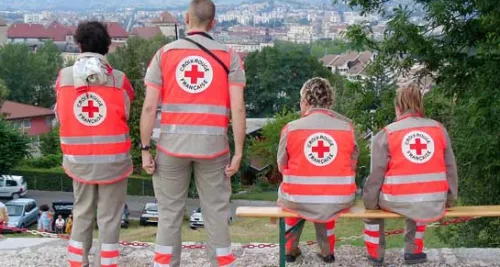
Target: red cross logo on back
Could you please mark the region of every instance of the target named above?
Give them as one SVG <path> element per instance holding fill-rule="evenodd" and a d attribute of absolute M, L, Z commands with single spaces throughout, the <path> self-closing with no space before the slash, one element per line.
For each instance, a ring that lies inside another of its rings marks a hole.
<path fill-rule="evenodd" d="M 324 142 L 319 140 L 317 146 L 312 147 L 312 152 L 317 153 L 317 154 L 319 158 L 324 158 L 324 154 L 330 152 L 330 147 L 324 146 Z"/>
<path fill-rule="evenodd" d="M 94 118 L 94 113 L 98 113 L 99 112 L 99 108 L 98 106 L 94 106 L 94 102 L 91 100 L 88 101 L 88 106 L 83 106 L 82 108 L 82 112 L 84 112 L 88 113 L 88 117 L 90 118 Z"/>
<path fill-rule="evenodd" d="M 415 142 L 414 144 L 410 144 L 410 148 L 411 150 L 415 150 L 417 155 L 422 155 L 422 150 L 428 149 L 427 148 L 427 144 L 425 144 L 421 143 L 421 139 L 419 138 L 415 138 Z"/>
<path fill-rule="evenodd" d="M 205 73 L 198 70 L 198 65 L 193 64 L 190 71 L 185 70 L 185 76 L 186 78 L 190 78 L 191 82 L 191 84 L 198 84 L 198 79 L 204 78 L 205 77 Z"/>

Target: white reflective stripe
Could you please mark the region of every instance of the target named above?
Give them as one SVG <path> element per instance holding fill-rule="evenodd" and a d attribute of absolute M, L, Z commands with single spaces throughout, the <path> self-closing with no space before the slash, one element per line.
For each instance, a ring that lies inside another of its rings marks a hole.
<path fill-rule="evenodd" d="M 415 237 L 417 239 L 423 239 L 424 237 L 424 233 L 426 232 L 416 232 Z"/>
<path fill-rule="evenodd" d="M 222 267 L 236 267 L 236 265 L 233 261 L 233 263 L 231 263 L 227 265 L 219 266 Z"/>
<path fill-rule="evenodd" d="M 327 236 L 331 236 L 335 235 L 335 230 L 333 229 L 329 229 L 331 230 L 327 230 Z"/>
<path fill-rule="evenodd" d="M 231 247 L 228 247 L 224 248 L 216 248 L 216 256 L 219 257 L 228 256 L 232 255 L 231 252 Z"/>
<path fill-rule="evenodd" d="M 166 246 L 156 245 L 155 248 L 155 252 L 162 254 L 172 254 L 173 248 L 172 246 Z"/>
<path fill-rule="evenodd" d="M 170 264 L 162 264 L 155 262 L 154 263 L 153 267 L 170 267 Z"/>
<path fill-rule="evenodd" d="M 380 231 L 380 227 L 379 224 L 369 224 L 365 223 L 364 226 L 365 224 L 365 229 L 369 231 L 376 232 Z"/>
<path fill-rule="evenodd" d="M 324 195 L 320 196 L 312 195 L 290 195 L 285 193 L 281 193 L 280 196 L 281 197 L 286 200 L 299 203 L 348 203 L 355 200 L 355 194 L 353 194 L 345 196 L 334 196 Z"/>
<path fill-rule="evenodd" d="M 76 254 L 68 252 L 67 255 L 69 261 L 81 263 L 83 260 L 83 256 L 81 255 Z"/>
<path fill-rule="evenodd" d="M 409 175 L 387 176 L 385 177 L 384 184 L 407 184 L 414 183 L 427 182 L 446 181 L 446 174 L 444 173 L 431 173 L 429 174 Z"/>
<path fill-rule="evenodd" d="M 211 114 L 228 116 L 230 111 L 226 107 L 214 105 L 192 104 L 162 104 L 162 112 L 169 113 L 192 113 Z"/>
<path fill-rule="evenodd" d="M 399 202 L 408 203 L 417 202 L 438 201 L 445 201 L 447 198 L 447 192 L 441 192 L 437 193 L 416 194 L 406 195 L 393 195 L 382 193 L 381 194 L 382 198 L 386 201 L 391 202 Z"/>
<path fill-rule="evenodd" d="M 70 162 L 75 163 L 89 164 L 96 163 L 94 164 L 101 163 L 112 163 L 117 162 L 124 161 L 131 158 L 130 154 L 128 153 L 123 153 L 125 154 L 107 155 L 94 155 L 90 156 L 74 155 L 70 155 L 64 154 L 64 158 Z"/>
<path fill-rule="evenodd" d="M 377 237 L 373 237 L 366 234 L 364 236 L 364 241 L 369 243 L 376 244 L 378 245 L 379 243 L 379 238 Z"/>
<path fill-rule="evenodd" d="M 101 250 L 104 251 L 117 251 L 119 248 L 119 244 L 101 244 Z"/>
<path fill-rule="evenodd" d="M 167 125 L 162 125 L 161 129 L 163 133 L 178 134 L 194 134 L 217 135 L 225 135 L 227 132 L 227 127 L 207 126 L 199 125 L 201 126 L 195 125 L 173 125 L 169 124 Z"/>
<path fill-rule="evenodd" d="M 293 227 L 293 225 L 290 225 L 286 224 L 285 227 L 286 232 L 287 231 Z"/>
<path fill-rule="evenodd" d="M 129 140 L 129 135 L 127 134 L 123 134 L 121 135 L 98 136 L 87 136 L 65 137 L 61 137 L 60 140 L 61 144 L 72 145 L 82 145 L 103 144 L 118 143 L 125 142 Z"/>
<path fill-rule="evenodd" d="M 324 176 L 320 177 L 302 176 L 295 176 L 287 175 L 283 177 L 283 182 L 291 184 L 315 185 L 345 185 L 354 184 L 355 180 L 354 176 L 334 176 L 328 177 Z"/>
<path fill-rule="evenodd" d="M 78 241 L 73 240 L 69 240 L 68 245 L 78 249 L 83 249 L 83 243 Z"/>
<path fill-rule="evenodd" d="M 110 258 L 102 258 L 101 256 L 101 265 L 116 265 L 120 262 L 119 261 L 118 257 Z"/>

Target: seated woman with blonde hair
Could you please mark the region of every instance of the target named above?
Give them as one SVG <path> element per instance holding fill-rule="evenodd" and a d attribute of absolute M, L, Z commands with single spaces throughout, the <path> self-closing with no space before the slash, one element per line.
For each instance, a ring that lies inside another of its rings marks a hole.
<path fill-rule="evenodd" d="M 334 250 L 336 237 L 334 232 L 335 222 L 338 214 L 354 205 L 356 188 L 355 179 L 355 172 L 359 150 L 356 144 L 354 130 L 350 120 L 331 110 L 334 102 L 334 92 L 328 81 L 322 78 L 313 78 L 306 82 L 300 91 L 301 98 L 300 103 L 302 118 L 287 124 L 282 131 L 277 157 L 279 170 L 283 175 L 283 181 L 280 186 L 278 204 L 285 210 L 297 214 L 300 218 L 285 218 L 287 231 L 286 258 L 287 262 L 294 262 L 301 253 L 298 245 L 304 219 L 315 223 L 317 242 L 320 250 L 317 254 L 325 263 L 335 262 Z"/>

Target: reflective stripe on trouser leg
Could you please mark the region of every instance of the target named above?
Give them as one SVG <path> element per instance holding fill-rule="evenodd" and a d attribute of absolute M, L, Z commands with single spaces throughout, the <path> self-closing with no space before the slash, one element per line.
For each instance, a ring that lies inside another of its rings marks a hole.
<path fill-rule="evenodd" d="M 418 247 L 414 250 L 416 254 L 421 253 L 423 252 L 424 244 L 423 237 L 424 239 L 424 234 L 426 230 L 426 224 L 424 223 L 419 223 L 417 222 L 415 237 L 415 245 Z"/>
<path fill-rule="evenodd" d="M 383 227 L 384 221 L 379 219 L 366 219 L 364 226 L 364 240 L 367 250 L 368 254 L 373 258 L 377 259 L 381 259 L 384 257 L 385 243 L 383 232 Z"/>
<path fill-rule="evenodd" d="M 81 242 L 75 241 L 70 239 L 68 245 L 67 250 L 67 254 L 69 265 L 71 267 L 80 267 L 82 266 L 83 258 L 83 243 Z"/>
<path fill-rule="evenodd" d="M 288 252 L 295 248 L 294 246 L 296 242 L 295 241 L 300 237 L 295 236 L 292 232 L 288 232 L 288 230 L 289 230 L 295 226 L 301 219 L 299 218 L 285 218 L 285 228 L 287 232 L 285 236 L 286 240 L 286 247 L 285 245 L 287 252 Z"/>
<path fill-rule="evenodd" d="M 101 244 L 101 249 L 100 253 L 101 257 L 101 267 L 118 267 L 119 256 L 120 254 L 118 248 L 119 250 L 119 244 Z"/>
<path fill-rule="evenodd" d="M 171 246 L 166 246 L 156 245 L 155 248 L 154 267 L 170 267 L 170 264 L 172 256 L 173 247 Z"/>
<path fill-rule="evenodd" d="M 234 261 L 235 263 L 236 258 L 231 252 L 231 248 L 229 247 L 225 247 L 227 248 L 216 248 L 216 256 L 219 267 L 230 267 L 234 266 Z"/>
<path fill-rule="evenodd" d="M 326 223 L 327 235 L 330 248 L 330 253 L 333 254 L 334 254 L 335 248 L 336 235 L 335 234 L 335 221 L 331 221 L 331 222 Z"/>

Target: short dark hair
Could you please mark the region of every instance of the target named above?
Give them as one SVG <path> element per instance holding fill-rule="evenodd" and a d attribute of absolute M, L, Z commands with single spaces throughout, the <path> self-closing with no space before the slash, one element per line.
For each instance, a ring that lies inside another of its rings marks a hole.
<path fill-rule="evenodd" d="M 50 210 L 49 206 L 46 204 L 44 204 L 39 207 L 40 211 L 45 212 Z"/>
<path fill-rule="evenodd" d="M 80 47 L 82 53 L 88 52 L 97 53 L 102 55 L 106 55 L 109 51 L 109 47 L 111 44 L 111 38 L 107 30 L 106 25 L 100 22 L 96 21 L 86 21 L 80 23 L 77 28 L 75 35 L 75 40 Z"/>
<path fill-rule="evenodd" d="M 215 18 L 216 8 L 214 4 L 211 0 L 192 0 L 189 7 L 190 19 L 193 20 L 194 24 L 198 26 L 201 26 L 205 27 L 209 25 Z"/>

